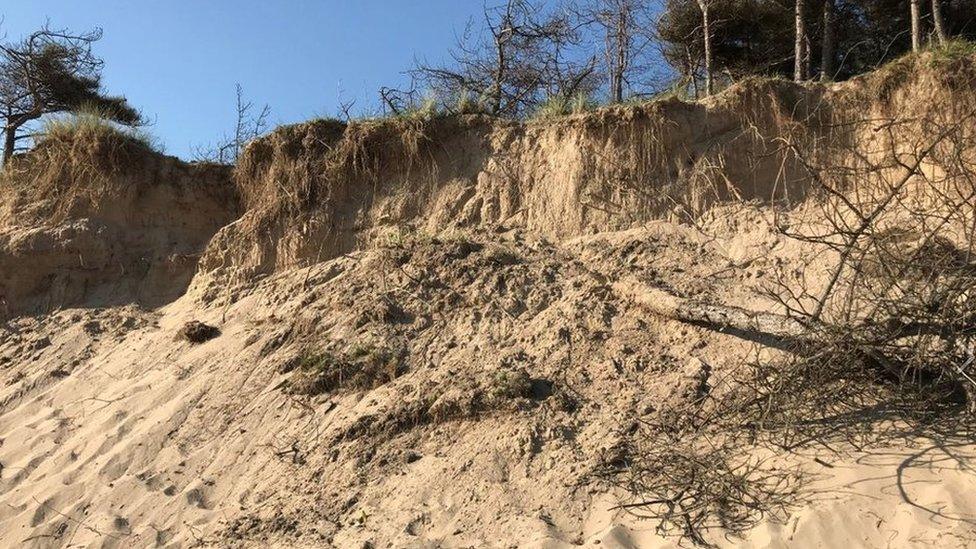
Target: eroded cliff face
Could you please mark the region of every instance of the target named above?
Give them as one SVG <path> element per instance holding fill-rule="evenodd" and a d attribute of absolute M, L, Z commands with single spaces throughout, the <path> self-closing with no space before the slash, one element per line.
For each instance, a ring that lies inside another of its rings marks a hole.
<path fill-rule="evenodd" d="M 615 281 L 634 278 L 689 299 L 769 312 L 771 273 L 795 273 L 812 281 L 828 277 L 830 252 L 783 236 L 782 212 L 799 217 L 816 185 L 804 163 L 853 168 L 838 186 L 868 201 L 884 181 L 855 168 L 931 141 L 932 131 L 974 109 L 972 62 L 948 70 L 921 60 L 842 84 L 801 86 L 781 81 L 747 81 L 705 102 L 669 100 L 523 124 L 473 117 L 371 121 L 349 124 L 321 121 L 285 127 L 250 145 L 232 175 L 225 168 L 188 164 L 122 143 L 79 140 L 42 146 L 6 174 L 0 201 L 0 454 L 0 540 L 31 546 L 537 546 L 663 546 L 676 541 L 617 508 L 621 495 L 598 480 L 595 472 L 625 455 L 638 419 L 665 405 L 686 405 L 704 381 L 718 383 L 759 352 L 753 343 L 725 332 L 654 316 L 613 290 Z M 876 546 L 972 539 L 970 509 L 976 507 L 970 441 L 903 433 L 919 448 L 893 445 L 856 462 L 836 443 L 829 454 L 787 456 L 785 466 L 805 469 L 820 480 L 813 504 L 796 498 L 788 527 L 765 519 L 741 541 L 719 528 L 707 534 L 717 545 L 837 546 L 855 538 Z M 192 343 L 179 335 L 188 320 L 214 325 L 213 339 Z M 919 454 L 947 466 L 919 468 Z M 846 517 L 873 516 L 868 527 Z M 972 159 L 972 147 L 954 151 Z"/>
<path fill-rule="evenodd" d="M 765 139 L 785 132 L 800 117 L 811 118 L 809 103 L 823 94 L 781 82 L 762 82 L 742 89 L 735 97 L 710 103 L 658 102 L 646 105 L 614 108 L 558 120 L 523 124 L 501 122 L 478 116 L 357 122 L 349 125 L 323 121 L 283 128 L 249 146 L 235 174 L 244 199 L 245 213 L 239 222 L 220 232 L 203 260 L 202 269 L 247 275 L 323 260 L 352 251 L 404 226 L 435 232 L 448 228 L 468 228 L 501 224 L 521 227 L 555 239 L 630 227 L 655 219 L 688 220 L 719 200 L 802 198 L 805 182 Z M 756 121 L 741 109 L 746 106 L 762 114 L 763 134 L 758 134 L 749 126 Z"/>
<path fill-rule="evenodd" d="M 931 67 L 932 60 L 895 64 L 885 70 L 846 83 L 828 86 L 759 79 L 746 81 L 707 101 L 691 103 L 668 99 L 642 105 L 609 108 L 561 119 L 515 124 L 474 116 L 424 119 L 410 118 L 350 123 L 319 121 L 283 128 L 249 146 L 234 176 L 244 198 L 244 217 L 218 234 L 202 261 L 202 270 L 246 277 L 331 258 L 360 248 L 404 226 L 435 232 L 451 227 L 516 226 L 556 239 L 634 227 L 656 218 L 688 222 L 718 202 L 755 200 L 787 206 L 801 202 L 814 186 L 807 165 L 856 165 L 865 158 L 889 157 L 895 148 L 910 150 L 937 133 L 937 121 L 949 123 L 976 103 L 966 84 L 973 77 L 971 64 Z M 866 188 L 876 183 L 870 175 L 844 184 Z"/>
<path fill-rule="evenodd" d="M 916 151 L 943 127 L 973 109 L 976 100 L 965 84 L 972 78 L 972 62 L 920 60 L 902 62 L 849 82 L 830 86 L 752 79 L 702 103 L 670 100 L 612 108 L 551 120 L 516 123 L 475 116 L 388 119 L 346 123 L 324 120 L 284 127 L 249 145 L 232 175 L 227 168 L 184 163 L 123 142 L 51 142 L 17 164 L 21 167 L 7 174 L 0 205 L 1 292 L 9 314 L 86 303 L 142 302 L 153 307 L 181 295 L 199 268 L 206 295 L 257 276 L 337 257 L 408 230 L 438 231 L 503 225 L 522 228 L 555 240 L 640 226 L 651 220 L 691 222 L 716 203 L 755 200 L 784 207 L 799 204 L 817 184 L 811 177 L 810 166 L 850 166 L 851 178 L 837 184 L 866 193 L 878 183 L 876 174 L 856 174 L 863 159 L 884 159 L 895 150 Z"/>
<path fill-rule="evenodd" d="M 159 155 L 121 136 L 109 134 L 94 140 L 78 135 L 77 140 L 46 141 L 26 158 L 17 159 L 5 174 L 0 205 L 0 317 L 79 306 L 96 307 L 136 303 L 151 308 L 167 303 L 182 295 L 196 271 L 198 259 L 214 233 L 239 215 L 238 197 L 227 167 L 183 163 L 178 159 Z"/>

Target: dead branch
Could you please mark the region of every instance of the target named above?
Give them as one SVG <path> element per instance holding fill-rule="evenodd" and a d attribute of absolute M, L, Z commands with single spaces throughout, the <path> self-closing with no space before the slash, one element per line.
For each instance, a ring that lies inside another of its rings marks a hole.
<path fill-rule="evenodd" d="M 704 303 L 682 297 L 628 277 L 620 280 L 612 285 L 614 292 L 623 299 L 634 303 L 651 313 L 661 317 L 701 326 L 723 332 L 735 332 L 743 335 L 744 339 L 769 341 L 778 340 L 784 342 L 794 341 L 810 333 L 810 325 L 793 318 L 772 313 L 754 311 L 726 305 Z"/>

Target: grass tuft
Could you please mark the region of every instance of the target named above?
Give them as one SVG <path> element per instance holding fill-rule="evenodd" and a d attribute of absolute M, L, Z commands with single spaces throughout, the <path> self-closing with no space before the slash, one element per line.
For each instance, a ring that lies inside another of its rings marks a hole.
<path fill-rule="evenodd" d="M 374 388 L 392 381 L 406 372 L 406 368 L 400 352 L 383 345 L 359 342 L 354 344 L 344 352 L 336 352 L 328 349 L 308 350 L 300 356 L 295 373 L 289 383 L 291 391 L 297 394 L 314 395 L 341 390 L 351 391 Z"/>
<path fill-rule="evenodd" d="M 108 117 L 108 113 L 101 111 L 94 107 L 86 106 L 74 112 L 49 117 L 42 123 L 41 134 L 37 139 L 38 145 L 48 141 L 86 141 L 90 142 L 105 141 L 131 141 L 143 146 L 148 150 L 158 153 L 164 153 L 164 147 L 158 139 L 141 128 L 128 127 L 111 122 Z"/>
<path fill-rule="evenodd" d="M 453 108 L 451 110 L 452 114 L 463 115 L 481 115 L 488 114 L 488 109 L 483 100 L 469 93 L 462 93 L 455 99 Z"/>
<path fill-rule="evenodd" d="M 930 49 L 929 65 L 933 68 L 951 68 L 957 63 L 976 57 L 976 42 L 969 41 L 964 39 L 954 39 L 949 41 L 943 46 L 937 46 Z"/>
<path fill-rule="evenodd" d="M 579 114 L 590 111 L 596 108 L 597 104 L 589 95 L 580 93 L 569 97 L 560 95 L 551 97 L 538 108 L 533 114 L 532 118 L 536 120 L 548 120 L 568 115 Z"/>

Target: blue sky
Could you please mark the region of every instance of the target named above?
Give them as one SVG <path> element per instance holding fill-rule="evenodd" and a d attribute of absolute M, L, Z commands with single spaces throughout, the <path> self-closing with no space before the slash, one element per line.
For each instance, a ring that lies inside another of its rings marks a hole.
<path fill-rule="evenodd" d="M 14 40 L 50 21 L 51 25 L 81 31 L 97 26 L 104 29 L 104 36 L 94 49 L 106 62 L 102 80 L 108 92 L 124 95 L 156 123 L 148 130 L 161 138 L 169 154 L 190 158 L 194 146 L 214 141 L 234 125 L 235 82 L 241 83 L 247 96 L 257 103 L 269 103 L 274 125 L 337 114 L 340 89 L 344 100 L 357 99 L 356 109 L 375 106 L 378 87 L 404 85 L 408 79 L 401 73 L 412 66 L 415 56 L 435 61 L 443 59 L 471 16 L 481 13 L 482 0 L 46 0 L 5 0 L 0 10 L 3 20 L 0 32 Z"/>

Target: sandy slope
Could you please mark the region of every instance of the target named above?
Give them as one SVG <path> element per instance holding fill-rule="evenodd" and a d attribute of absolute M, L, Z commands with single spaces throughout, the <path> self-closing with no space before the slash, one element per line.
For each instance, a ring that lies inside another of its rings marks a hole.
<path fill-rule="evenodd" d="M 474 116 L 312 122 L 281 128 L 249 146 L 232 176 L 226 168 L 184 163 L 144 149 L 113 160 L 125 136 L 77 137 L 18 159 L 18 171 L 5 172 L 0 200 L 0 547 L 513 547 L 652 547 L 690 543 L 616 507 L 632 499 L 604 484 L 599 474 L 625 457 L 643 420 L 665 405 L 686 404 L 760 351 L 743 338 L 651 315 L 612 287 L 625 276 L 678 296 L 761 311 L 774 308 L 765 291 L 779 274 L 785 283 L 823 283 L 830 255 L 782 238 L 769 211 L 746 200 L 778 201 L 779 222 L 789 222 L 812 183 L 806 170 L 780 146 L 785 135 L 813 141 L 824 163 L 911 147 L 930 129 L 918 120 L 952 118 L 973 101 L 976 59 L 957 60 L 949 73 L 922 55 L 846 83 L 819 87 L 756 78 L 702 102 L 659 101 L 543 122 L 513 123 Z M 782 515 L 766 517 L 740 540 L 717 527 L 704 533 L 717 546 L 840 547 L 970 546 L 976 543 L 976 442 L 963 429 L 938 423 L 915 433 L 889 423 L 863 448 L 830 433 L 771 463 L 800 469 L 805 481 Z M 219 327 L 219 337 L 193 344 L 179 335 L 189 320 Z M 889 142 L 874 122 L 892 116 L 912 117 Z M 746 448 L 744 456 L 767 454 L 770 448 Z"/>
<path fill-rule="evenodd" d="M 719 546 L 760 548 L 767 547 L 828 548 L 843 547 L 971 547 L 976 541 L 976 519 L 974 494 L 976 446 L 966 440 L 916 439 L 910 445 L 879 449 L 862 456 L 833 458 L 827 467 L 815 462 L 807 464 L 812 477 L 818 479 L 805 489 L 801 499 L 786 521 L 766 521 L 742 538 L 721 538 L 716 540 Z M 660 537 L 652 525 L 644 524 L 622 514 L 604 511 L 614 503 L 610 499 L 590 517 L 595 532 L 587 539 L 591 541 L 600 540 L 603 547 L 678 547 L 673 538 Z"/>
<path fill-rule="evenodd" d="M 134 307 L 65 310 L 46 317 L 13 319 L 0 337 L 3 388 L 0 394 L 0 460 L 3 464 L 0 535 L 7 546 L 218 546 L 565 547 L 667 547 L 680 539 L 657 534 L 655 524 L 613 509 L 619 500 L 590 475 L 604 453 L 619 443 L 623 426 L 650 403 L 675 396 L 690 356 L 719 367 L 751 348 L 736 338 L 649 317 L 609 293 L 604 281 L 625 272 L 642 274 L 680 293 L 755 305 L 763 270 L 791 253 L 787 246 L 762 237 L 761 215 L 751 229 L 740 225 L 750 214 L 744 209 L 734 230 L 716 221 L 709 238 L 690 228 L 660 223 L 638 230 L 597 235 L 558 245 L 519 232 L 454 233 L 435 239 L 423 236 L 264 279 L 227 299 L 227 288 L 199 278 L 188 295 L 161 309 L 147 312 Z M 973 542 L 976 502 L 975 445 L 947 437 L 937 440 L 919 438 L 861 454 L 843 446 L 783 458 L 808 470 L 811 480 L 784 524 L 764 522 L 743 540 L 710 534 L 719 545 L 763 547 L 900 547 L 916 545 L 965 546 Z M 292 394 L 294 360 L 309 349 L 342 349 L 361 341 L 382 342 L 402 354 L 403 372 L 314 396 Z M 221 327 L 220 337 L 195 346 L 176 337 L 183 323 L 194 318 Z M 508 392 L 497 371 L 525 372 L 531 382 L 524 392 Z M 702 277 L 745 259 L 750 265 L 725 277 Z"/>

